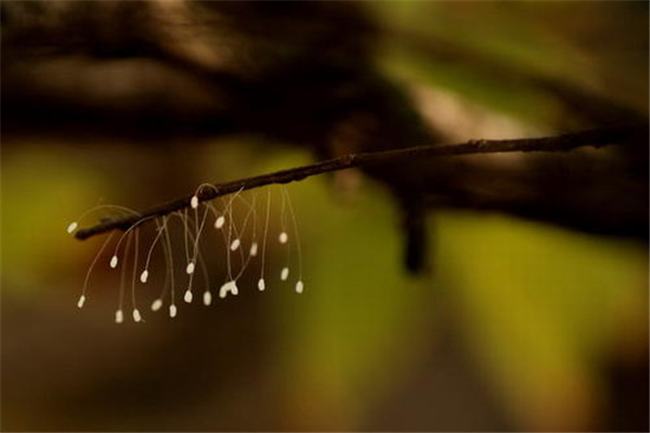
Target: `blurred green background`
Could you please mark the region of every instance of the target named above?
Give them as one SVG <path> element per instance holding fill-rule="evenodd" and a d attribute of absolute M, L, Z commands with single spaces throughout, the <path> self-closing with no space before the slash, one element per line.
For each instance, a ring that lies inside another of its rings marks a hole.
<path fill-rule="evenodd" d="M 307 151 L 247 136 L 197 139 L 189 153 L 182 138 L 170 138 L 163 152 L 135 140 L 55 134 L 37 129 L 3 134 L 2 176 L 2 430 L 204 430 L 643 430 L 648 423 L 648 249 L 643 242 L 586 234 L 494 213 L 439 211 L 429 217 L 431 250 L 429 275 L 410 277 L 402 267 L 402 239 L 399 216 L 385 188 L 367 178 L 352 177 L 353 187 L 343 191 L 334 176 L 315 177 L 289 186 L 302 240 L 305 293 L 296 295 L 289 284 L 270 280 L 264 293 L 256 291 L 254 273 L 241 279 L 241 294 L 207 307 L 183 304 L 175 321 L 142 308 L 146 324 L 113 324 L 119 277 L 101 262 L 92 277 L 87 305 L 80 311 L 75 306 L 87 267 L 104 238 L 78 243 L 64 231 L 69 222 L 100 201 L 141 209 L 191 191 L 201 182 L 229 180 L 313 161 Z M 434 124 L 456 138 L 521 136 L 550 131 L 563 113 L 554 97 L 520 82 L 498 81 L 465 64 L 439 60 L 414 46 L 413 40 L 449 41 L 515 68 L 577 85 L 647 112 L 647 4 L 639 2 L 505 2 L 379 2 L 366 5 L 385 35 L 376 52 L 379 70 L 412 92 Z M 269 269 L 278 273 L 285 253 L 272 242 Z M 144 306 L 158 294 L 155 284 L 138 288 Z"/>

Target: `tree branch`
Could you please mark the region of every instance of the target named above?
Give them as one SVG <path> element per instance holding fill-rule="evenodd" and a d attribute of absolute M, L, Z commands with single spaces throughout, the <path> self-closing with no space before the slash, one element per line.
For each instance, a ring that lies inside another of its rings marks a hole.
<path fill-rule="evenodd" d="M 284 184 L 305 179 L 312 176 L 357 167 L 366 167 L 398 163 L 404 161 L 433 157 L 510 152 L 545 152 L 568 151 L 579 147 L 590 146 L 597 148 L 608 145 L 627 143 L 636 138 L 644 137 L 648 131 L 648 124 L 642 125 L 615 127 L 596 129 L 548 137 L 501 140 L 471 140 L 465 143 L 449 145 L 427 145 L 377 152 L 350 154 L 312 164 L 214 185 L 214 188 L 203 188 L 197 195 L 201 202 L 210 200 L 242 190 L 248 190 L 274 184 Z M 150 208 L 138 215 L 107 220 L 88 228 L 78 230 L 75 234 L 76 239 L 83 240 L 96 235 L 117 229 L 124 230 L 144 220 L 163 216 L 178 210 L 190 207 L 191 195 Z"/>

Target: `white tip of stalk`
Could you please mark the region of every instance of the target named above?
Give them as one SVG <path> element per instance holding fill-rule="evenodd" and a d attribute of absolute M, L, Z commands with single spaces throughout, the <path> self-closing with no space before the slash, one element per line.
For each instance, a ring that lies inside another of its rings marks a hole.
<path fill-rule="evenodd" d="M 176 317 L 177 313 L 177 307 L 173 304 L 172 303 L 169 307 L 169 317 L 172 318 Z"/>
<path fill-rule="evenodd" d="M 86 299 L 84 295 L 81 295 L 78 300 L 77 305 L 78 308 L 82 308 L 84 305 Z"/>
<path fill-rule="evenodd" d="M 184 301 L 187 303 L 191 303 L 193 299 L 193 295 L 191 291 L 189 289 L 185 291 L 184 297 Z"/>
<path fill-rule="evenodd" d="M 145 270 L 141 273 L 140 278 L 141 283 L 146 283 L 148 279 L 148 274 L 149 276 L 148 270 Z"/>
<path fill-rule="evenodd" d="M 194 270 L 195 270 L 195 266 L 194 262 L 189 262 L 186 267 L 186 273 L 189 275 L 193 274 Z"/>
<path fill-rule="evenodd" d="M 282 244 L 286 244 L 288 240 L 288 236 L 286 232 L 281 232 L 278 237 L 279 242 Z"/>
<path fill-rule="evenodd" d="M 76 222 L 71 222 L 68 226 L 66 230 L 68 231 L 66 232 L 70 234 L 72 233 L 77 229 L 78 225 L 78 223 Z"/>
<path fill-rule="evenodd" d="M 199 200 L 197 196 L 195 195 L 193 196 L 192 197 L 190 203 L 192 209 L 194 209 L 198 208 L 199 202 Z"/>
<path fill-rule="evenodd" d="M 241 244 L 240 239 L 234 239 L 231 244 L 230 246 L 230 250 L 233 251 L 237 250 Z"/>
<path fill-rule="evenodd" d="M 112 268 L 116 268 L 118 264 L 118 257 L 115 255 L 111 258 L 110 263 L 110 267 Z"/>
<path fill-rule="evenodd" d="M 265 280 L 262 278 L 261 277 L 258 281 L 257 288 L 258 286 L 259 291 L 264 291 L 265 289 Z"/>
<path fill-rule="evenodd" d="M 238 295 L 238 288 L 235 281 L 233 280 L 234 281 L 229 281 L 223 284 L 219 290 L 219 294 L 220 298 L 225 298 L 230 292 L 234 295 Z"/>
<path fill-rule="evenodd" d="M 300 280 L 296 283 L 295 288 L 296 293 L 302 293 L 304 289 L 304 285 L 302 281 Z"/>
<path fill-rule="evenodd" d="M 257 255 L 258 249 L 258 244 L 255 242 L 254 241 L 251 245 L 249 252 L 249 255 L 253 257 L 254 257 Z"/>
<path fill-rule="evenodd" d="M 281 275 L 280 276 L 282 281 L 286 281 L 288 279 L 289 273 L 289 269 L 288 267 L 284 267 L 281 271 Z"/>
<path fill-rule="evenodd" d="M 136 308 L 132 310 L 132 315 L 134 322 L 138 323 L 142 321 L 142 318 L 140 313 L 138 309 Z"/>
<path fill-rule="evenodd" d="M 163 304 L 163 302 L 161 299 L 157 299 L 153 301 L 151 305 L 151 310 L 155 312 L 158 311 L 159 311 Z"/>
<path fill-rule="evenodd" d="M 225 217 L 223 216 L 219 216 L 216 220 L 214 226 L 216 229 L 220 229 L 224 226 L 225 222 Z"/>
<path fill-rule="evenodd" d="M 205 306 L 207 306 L 211 305 L 212 299 L 212 295 L 210 291 L 206 290 L 203 294 L 203 302 Z"/>
<path fill-rule="evenodd" d="M 115 313 L 115 323 L 119 324 L 123 323 L 124 318 L 123 313 L 124 312 L 120 309 L 118 309 Z"/>

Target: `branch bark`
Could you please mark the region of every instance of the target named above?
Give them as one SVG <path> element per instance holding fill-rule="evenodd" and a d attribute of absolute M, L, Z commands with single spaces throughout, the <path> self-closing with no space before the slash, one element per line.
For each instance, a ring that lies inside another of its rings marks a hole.
<path fill-rule="evenodd" d="M 569 151 L 579 147 L 590 146 L 597 148 L 609 145 L 630 143 L 639 138 L 645 137 L 648 131 L 648 124 L 595 129 L 547 137 L 501 140 L 472 140 L 461 144 L 420 146 L 377 152 L 349 154 L 321 162 L 214 185 L 214 188 L 203 188 L 197 195 L 201 202 L 210 200 L 242 190 L 248 190 L 274 184 L 284 184 L 305 179 L 316 175 L 358 167 L 368 168 L 408 161 L 420 160 L 424 158 L 491 153 L 514 152 L 552 152 Z M 147 219 L 164 216 L 175 211 L 190 207 L 190 202 L 193 195 L 188 196 L 155 206 L 137 215 L 107 220 L 93 226 L 78 230 L 74 236 L 80 240 L 117 229 L 124 230 Z"/>

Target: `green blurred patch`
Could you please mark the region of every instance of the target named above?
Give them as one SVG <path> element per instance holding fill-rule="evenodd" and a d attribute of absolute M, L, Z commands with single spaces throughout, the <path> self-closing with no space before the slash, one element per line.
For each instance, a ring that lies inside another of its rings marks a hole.
<path fill-rule="evenodd" d="M 76 159 L 64 155 L 69 149 L 52 146 L 32 146 L 26 145 L 18 152 L 3 155 L 2 171 L 2 277 L 5 282 L 4 287 L 16 290 L 22 295 L 35 294 L 50 283 L 52 278 L 70 277 L 76 273 L 65 269 L 64 263 L 78 263 L 74 260 L 90 253 L 91 248 L 96 248 L 91 242 L 84 244 L 74 241 L 66 231 L 67 226 L 92 204 L 97 203 L 98 192 L 106 187 L 99 175 Z"/>
<path fill-rule="evenodd" d="M 386 35 L 377 56 L 381 68 L 394 78 L 450 90 L 473 101 L 523 120 L 552 125 L 559 115 L 557 101 L 543 89 L 524 79 L 514 82 L 496 71 L 512 71 L 516 77 L 541 77 L 636 107 L 647 112 L 648 40 L 640 40 L 638 36 L 647 33 L 647 3 L 639 2 L 618 3 L 612 2 L 531 2 L 447 1 L 433 2 L 406 1 L 402 2 L 374 2 L 369 5 Z M 442 57 L 435 47 L 440 44 L 450 50 Z"/>
<path fill-rule="evenodd" d="M 359 427 L 365 412 L 401 378 L 399 366 L 406 362 L 420 346 L 405 347 L 402 343 L 405 333 L 412 342 L 425 337 L 424 331 L 418 332 L 417 324 L 426 318 L 414 313 L 425 291 L 415 289 L 424 287 L 426 281 L 415 281 L 405 276 L 401 264 L 401 241 L 392 204 L 385 192 L 375 186 L 367 185 L 349 202 L 343 204 L 327 175 L 287 186 L 296 210 L 302 243 L 304 295 L 293 295 L 293 284 L 280 284 L 273 272 L 279 272 L 284 257 L 273 257 L 269 267 L 271 283 L 269 289 L 291 292 L 290 296 L 273 297 L 275 324 L 279 345 L 288 349 L 277 362 L 279 375 L 290 372 L 292 376 L 281 379 L 293 384 L 288 391 L 289 407 L 300 409 L 286 415 L 303 428 L 323 428 L 340 426 Z M 294 155 L 279 153 L 268 159 L 261 171 L 266 172 L 309 162 L 308 154 Z M 296 257 L 292 261 L 292 281 L 298 278 Z M 274 187 L 274 198 L 279 199 L 278 187 Z"/>
<path fill-rule="evenodd" d="M 628 332 L 637 332 L 647 325 L 647 291 L 648 259 L 647 249 L 637 243 L 585 235 L 503 216 L 477 216 L 460 212 L 445 212 L 437 218 L 439 268 L 441 281 L 458 300 L 458 307 L 466 312 L 464 326 L 470 342 L 469 349 L 476 357 L 478 366 L 487 373 L 516 416 L 528 425 L 552 429 L 554 415 L 564 420 L 571 416 L 579 418 L 584 411 L 592 412 L 600 402 L 597 368 L 619 337 Z M 625 319 L 630 316 L 640 319 L 632 322 Z"/>

